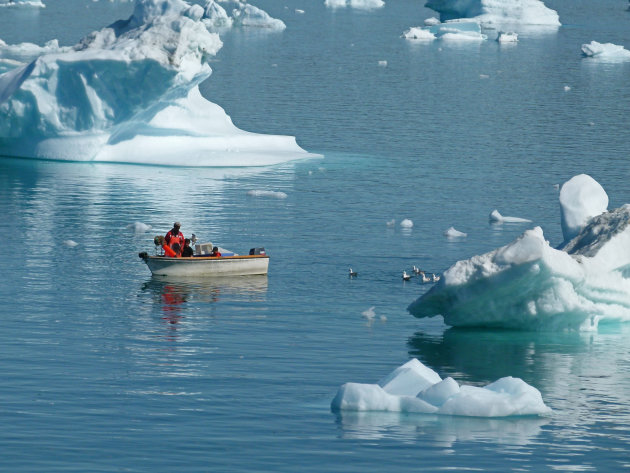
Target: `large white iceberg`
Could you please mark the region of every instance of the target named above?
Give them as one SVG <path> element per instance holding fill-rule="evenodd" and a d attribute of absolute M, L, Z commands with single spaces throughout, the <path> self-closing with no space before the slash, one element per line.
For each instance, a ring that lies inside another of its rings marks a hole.
<path fill-rule="evenodd" d="M 375 384 L 347 383 L 341 386 L 331 404 L 332 411 L 377 411 L 432 414 L 479 417 L 498 417 L 547 415 L 552 411 L 544 404 L 540 391 L 518 378 L 504 377 L 484 387 L 460 385 L 451 377 L 443 379 L 435 372 L 416 359 L 412 359 Z"/>
<path fill-rule="evenodd" d="M 539 226 L 528 230 L 512 243 L 482 255 L 458 262 L 446 270 L 438 283 L 407 308 L 413 315 L 420 318 L 442 315 L 446 324 L 454 326 L 476 326 L 499 327 L 533 330 L 579 329 L 592 330 L 605 321 L 630 321 L 630 205 L 606 212 L 602 206 L 608 199 L 601 194 L 599 184 L 587 176 L 580 175 L 567 182 L 561 195 L 563 221 L 573 237 L 557 248 L 551 247 Z M 592 216 L 592 208 L 600 209 L 600 215 Z M 577 188 L 580 183 L 586 188 L 584 192 Z"/>
<path fill-rule="evenodd" d="M 132 16 L 90 34 L 73 47 L 60 47 L 54 40 L 41 47 L 27 43 L 12 46 L 0 42 L 0 102 L 0 154 L 61 160 L 125 162 L 193 166 L 248 166 L 272 164 L 309 156 L 292 137 L 250 133 L 237 129 L 222 108 L 201 96 L 198 85 L 212 74 L 207 61 L 223 46 L 219 36 L 208 29 L 213 0 L 206 0 L 206 8 L 179 0 L 138 0 Z M 244 7 L 238 21 L 242 22 L 253 11 Z"/>
<path fill-rule="evenodd" d="M 509 24 L 534 25 L 561 26 L 557 12 L 545 6 L 541 0 L 427 0 L 425 6 L 439 13 L 441 21 L 463 18 L 474 18 L 485 27 Z"/>

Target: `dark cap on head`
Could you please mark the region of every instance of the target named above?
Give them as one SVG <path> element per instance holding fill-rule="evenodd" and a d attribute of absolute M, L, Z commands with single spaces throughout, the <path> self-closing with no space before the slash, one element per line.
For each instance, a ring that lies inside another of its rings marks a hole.
<path fill-rule="evenodd" d="M 177 221 L 174 223 L 174 227 L 181 227 L 181 223 L 178 221 Z"/>

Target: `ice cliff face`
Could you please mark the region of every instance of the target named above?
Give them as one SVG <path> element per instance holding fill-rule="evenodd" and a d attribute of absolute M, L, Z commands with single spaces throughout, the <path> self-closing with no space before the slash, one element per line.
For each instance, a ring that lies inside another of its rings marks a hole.
<path fill-rule="evenodd" d="M 263 165 L 308 156 L 291 137 L 252 134 L 237 129 L 222 109 L 203 98 L 197 85 L 211 75 L 208 61 L 223 46 L 219 36 L 208 29 L 208 11 L 216 15 L 213 0 L 207 0 L 205 7 L 189 4 L 182 0 L 138 0 L 132 16 L 88 35 L 73 47 L 60 47 L 54 40 L 41 47 L 30 44 L 10 46 L 0 42 L 0 73 L 0 100 L 0 154 L 63 160 L 129 162 L 197 166 L 218 166 Z M 250 10 L 243 9 L 241 18 L 253 14 Z"/>
<path fill-rule="evenodd" d="M 540 227 L 529 230 L 512 243 L 485 254 L 457 262 L 446 271 L 439 283 L 409 306 L 408 310 L 416 317 L 430 317 L 441 314 L 447 324 L 454 326 L 483 326 L 513 328 L 530 330 L 565 329 L 594 330 L 600 322 L 630 321 L 630 204 L 592 217 L 573 227 L 578 233 L 559 248 L 552 248 L 546 240 Z M 599 193 L 600 185 L 587 176 L 568 183 L 570 192 L 560 196 L 564 215 L 571 211 L 576 215 L 586 215 L 590 210 L 591 201 L 582 197 L 590 194 L 600 205 L 605 198 Z M 579 192 L 572 186 L 582 182 L 584 192 Z"/>
<path fill-rule="evenodd" d="M 425 5 L 439 13 L 441 21 L 463 18 L 475 18 L 484 26 L 505 24 L 546 25 L 553 26 L 560 26 L 558 14 L 553 10 L 546 7 L 542 1 L 537 0 L 428 0 Z"/>

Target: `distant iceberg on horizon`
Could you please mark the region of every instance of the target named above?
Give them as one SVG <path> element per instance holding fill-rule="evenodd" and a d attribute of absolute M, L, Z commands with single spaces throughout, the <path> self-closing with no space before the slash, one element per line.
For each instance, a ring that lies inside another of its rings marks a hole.
<path fill-rule="evenodd" d="M 487 253 L 457 262 L 444 272 L 440 281 L 426 293 L 409 305 L 408 312 L 419 318 L 442 315 L 446 325 L 506 328 L 525 330 L 596 330 L 600 322 L 630 322 L 630 204 L 607 212 L 608 197 L 604 190 L 592 177 L 583 174 L 574 177 L 565 183 L 560 190 L 561 219 L 564 241 L 558 248 L 553 248 L 545 238 L 541 226 L 528 230 L 513 242 Z"/>
<path fill-rule="evenodd" d="M 202 97 L 198 87 L 212 72 L 207 62 L 223 47 L 219 35 L 211 29 L 223 9 L 212 0 L 205 0 L 204 6 L 191 4 L 183 0 L 137 0 L 133 13 L 128 20 L 120 20 L 107 27 L 89 34 L 73 47 L 60 47 L 55 39 L 42 47 L 28 43 L 8 45 L 0 41 L 0 155 L 58 160 L 116 162 L 182 166 L 263 166 L 314 156 L 298 146 L 294 137 L 251 133 L 238 129 L 221 107 Z M 282 29 L 282 25 L 261 10 L 241 2 L 230 2 L 238 7 L 232 10 L 231 25 L 237 24 Z"/>

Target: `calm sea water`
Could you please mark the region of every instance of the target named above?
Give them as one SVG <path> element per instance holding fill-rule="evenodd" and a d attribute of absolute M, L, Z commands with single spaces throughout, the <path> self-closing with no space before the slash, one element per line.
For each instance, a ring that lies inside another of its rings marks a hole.
<path fill-rule="evenodd" d="M 589 173 L 606 188 L 613 208 L 630 201 L 630 80 L 630 64 L 602 64 L 580 58 L 580 45 L 594 40 L 630 46 L 630 14 L 624 1 L 548 1 L 565 26 L 553 33 L 522 33 L 519 44 L 504 47 L 491 40 L 481 44 L 414 44 L 400 39 L 402 31 L 433 15 L 414 0 L 390 1 L 379 11 L 327 10 L 320 1 L 279 2 L 266 0 L 255 3 L 288 24 L 285 32 L 235 31 L 224 36 L 225 45 L 212 65 L 215 72 L 201 91 L 228 111 L 237 126 L 252 131 L 294 135 L 304 147 L 325 157 L 271 168 L 208 169 L 0 160 L 0 209 L 7 237 L 2 247 L 0 366 L 0 470 L 13 472 L 334 471 L 621 471 L 630 469 L 630 326 L 605 325 L 596 333 L 534 333 L 450 329 L 437 320 L 417 320 L 406 312 L 407 305 L 428 289 L 414 280 L 403 284 L 399 274 L 414 265 L 439 273 L 458 260 L 507 244 L 529 225 L 488 225 L 489 211 L 532 219 L 554 244 L 562 238 L 555 185 L 579 173 Z M 337 415 L 328 408 L 338 386 L 347 381 L 374 382 L 413 356 L 460 383 L 482 385 L 511 374 L 537 387 L 554 413 L 550 418 L 496 420 L 370 413 Z M 175 219 L 183 221 L 183 232 L 240 252 L 263 245 L 271 256 L 269 276 L 214 281 L 154 280 L 136 253 L 152 249 L 153 235 L 165 233 Z M 133 4 L 63 0 L 37 11 L 0 10 L 0 37 L 8 43 L 57 39 L 71 45 L 88 32 L 130 14 Z M 251 198 L 249 190 L 285 191 L 287 199 Z M 449 241 L 442 234 L 450 226 L 469 234 L 465 240 Z M 154 226 L 148 233 L 136 234 L 127 226 L 137 221 Z M 377 317 L 370 323 L 361 314 L 373 305 Z M 398 226 L 404 217 L 414 221 L 412 230 Z M 346 277 L 349 266 L 360 272 L 356 280 Z"/>

